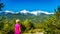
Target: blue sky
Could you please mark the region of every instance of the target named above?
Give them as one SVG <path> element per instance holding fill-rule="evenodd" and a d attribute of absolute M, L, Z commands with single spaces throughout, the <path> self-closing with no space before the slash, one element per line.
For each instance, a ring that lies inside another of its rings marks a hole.
<path fill-rule="evenodd" d="M 4 6 L 3 11 L 8 10 L 17 12 L 16 11 L 26 10 L 31 11 L 39 10 L 51 12 L 54 12 L 54 8 L 55 10 L 59 4 L 60 6 L 60 0 L 3 0 L 1 1 L 5 4 L 5 8 Z"/>

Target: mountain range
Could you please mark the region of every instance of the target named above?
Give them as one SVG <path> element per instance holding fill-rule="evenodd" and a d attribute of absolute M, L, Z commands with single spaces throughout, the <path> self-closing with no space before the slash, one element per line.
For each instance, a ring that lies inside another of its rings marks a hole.
<path fill-rule="evenodd" d="M 14 18 L 19 19 L 23 21 L 23 20 L 27 19 L 31 20 L 35 22 L 40 22 L 40 20 L 45 21 L 45 20 L 47 17 L 47 16 L 51 18 L 54 13 L 50 13 L 45 11 L 30 11 L 32 12 L 25 10 L 23 10 L 19 12 L 15 12 L 6 10 L 7 11 L 2 12 L 1 10 L 0 13 L 0 17 L 4 17 L 6 16 L 8 20 L 12 20 Z M 2 18 L 0 18 L 0 19 L 1 19 Z"/>
<path fill-rule="evenodd" d="M 15 12 L 7 10 L 3 12 L 1 11 L 0 10 L 0 14 L 15 14 L 22 13 L 20 14 L 24 13 L 22 14 L 28 14 L 28 13 L 36 15 L 43 13 L 44 14 L 53 14 L 55 13 L 50 13 L 46 11 L 38 11 L 40 10 L 34 11 L 30 11 L 32 12 L 25 10 L 23 10 L 19 12 Z"/>

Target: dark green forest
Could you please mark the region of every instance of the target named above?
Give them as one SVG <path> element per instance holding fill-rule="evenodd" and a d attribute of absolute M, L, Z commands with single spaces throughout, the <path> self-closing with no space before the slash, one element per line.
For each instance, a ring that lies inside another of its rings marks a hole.
<path fill-rule="evenodd" d="M 54 10 L 54 14 L 52 15 L 47 15 L 43 14 L 43 15 L 34 16 L 29 14 L 30 15 L 26 15 L 22 14 L 24 15 L 17 13 L 19 14 L 7 14 L 9 15 L 0 14 L 0 34 L 14 34 L 14 27 L 16 19 L 20 19 L 21 31 L 21 33 L 30 33 L 43 32 L 45 34 L 60 34 L 60 6 L 58 6 L 58 8 Z M 0 12 L 4 6 L 3 3 L 0 3 Z"/>

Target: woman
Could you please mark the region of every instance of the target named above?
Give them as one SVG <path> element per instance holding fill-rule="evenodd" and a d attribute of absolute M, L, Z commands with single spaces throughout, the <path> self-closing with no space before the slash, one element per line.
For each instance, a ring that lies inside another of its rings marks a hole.
<path fill-rule="evenodd" d="M 19 22 L 21 21 L 18 19 L 17 18 L 16 23 L 14 29 L 15 27 L 15 33 L 13 34 L 21 34 L 21 28 Z"/>

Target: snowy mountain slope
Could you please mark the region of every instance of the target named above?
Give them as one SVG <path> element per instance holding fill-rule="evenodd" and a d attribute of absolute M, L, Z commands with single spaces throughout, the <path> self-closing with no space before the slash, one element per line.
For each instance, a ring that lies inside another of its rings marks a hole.
<path fill-rule="evenodd" d="M 46 11 L 30 11 L 32 12 L 25 10 L 23 10 L 19 12 L 15 12 L 7 10 L 3 12 L 1 10 L 0 14 L 19 14 L 17 13 L 25 14 L 29 14 L 27 13 L 37 15 L 44 14 L 48 14 L 46 15 L 53 14 L 55 13 L 51 13 Z"/>

